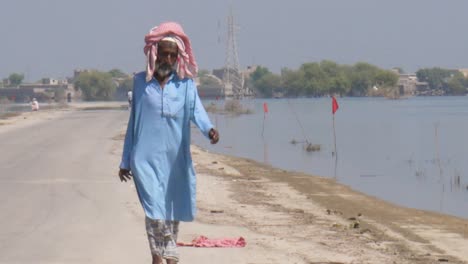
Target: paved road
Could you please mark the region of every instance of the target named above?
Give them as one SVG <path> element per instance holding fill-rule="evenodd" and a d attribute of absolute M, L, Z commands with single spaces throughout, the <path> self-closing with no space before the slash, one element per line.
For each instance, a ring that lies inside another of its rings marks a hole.
<path fill-rule="evenodd" d="M 150 258 L 144 230 L 143 219 L 134 189 L 120 183 L 116 177 L 120 149 L 116 148 L 117 143 L 113 138 L 125 127 L 128 111 L 78 111 L 67 113 L 56 119 L 49 120 L 26 127 L 2 132 L 0 127 L 0 263 L 148 263 Z"/>

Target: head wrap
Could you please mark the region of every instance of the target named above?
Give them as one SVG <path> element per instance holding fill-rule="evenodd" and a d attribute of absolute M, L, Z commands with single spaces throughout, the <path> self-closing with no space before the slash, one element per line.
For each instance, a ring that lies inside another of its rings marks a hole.
<path fill-rule="evenodd" d="M 198 71 L 198 67 L 193 54 L 190 41 L 188 37 L 184 32 L 181 26 L 175 22 L 165 22 L 156 27 L 152 28 L 149 33 L 145 37 L 145 43 L 144 52 L 147 58 L 146 77 L 146 81 L 149 82 L 154 74 L 155 68 L 155 63 L 157 56 L 157 51 L 158 43 L 164 39 L 169 38 L 173 40 L 177 43 L 179 55 L 177 59 L 177 63 L 176 72 L 178 77 L 182 79 L 186 77 L 192 78 L 195 77 Z"/>

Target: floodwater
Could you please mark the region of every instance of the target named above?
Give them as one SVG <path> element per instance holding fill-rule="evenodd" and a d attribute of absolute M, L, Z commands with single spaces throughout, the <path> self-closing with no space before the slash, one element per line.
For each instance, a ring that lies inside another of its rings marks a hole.
<path fill-rule="evenodd" d="M 193 128 L 193 142 L 211 151 L 235 156 L 250 158 L 279 168 L 332 178 L 357 190 L 399 205 L 468 218 L 468 97 L 414 97 L 409 99 L 391 100 L 380 98 L 338 98 L 339 108 L 335 115 L 336 147 L 337 155 L 333 155 L 334 151 L 333 118 L 330 98 L 278 99 L 258 99 L 242 101 L 243 106 L 252 109 L 255 113 L 248 115 L 232 116 L 209 113 L 212 121 L 220 130 L 220 142 L 216 145 L 211 145 L 197 130 Z M 320 151 L 306 152 L 303 143 L 291 144 L 292 140 L 320 145 Z M 222 108 L 224 101 L 204 101 L 205 106 L 212 102 Z M 264 114 L 263 103 L 267 103 L 269 112 Z"/>

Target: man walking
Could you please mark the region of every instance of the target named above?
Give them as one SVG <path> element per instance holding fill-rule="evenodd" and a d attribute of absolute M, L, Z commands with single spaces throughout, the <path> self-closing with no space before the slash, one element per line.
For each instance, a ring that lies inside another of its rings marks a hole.
<path fill-rule="evenodd" d="M 219 139 L 218 131 L 212 125 L 198 95 L 196 87 L 192 78 L 196 76 L 198 70 L 189 39 L 180 25 L 174 22 L 166 22 L 152 29 L 145 37 L 146 44 L 144 51 L 147 57 L 147 71 L 134 75 L 133 100 L 125 140 L 119 175 L 121 181 L 127 181 L 133 176 L 139 199 L 146 215 L 145 224 L 154 264 L 161 264 L 164 258 L 168 264 L 177 263 L 179 259 L 176 242 L 180 221 L 193 221 L 196 211 L 196 179 L 190 152 L 190 120 L 194 123 L 209 140 L 215 145 Z"/>

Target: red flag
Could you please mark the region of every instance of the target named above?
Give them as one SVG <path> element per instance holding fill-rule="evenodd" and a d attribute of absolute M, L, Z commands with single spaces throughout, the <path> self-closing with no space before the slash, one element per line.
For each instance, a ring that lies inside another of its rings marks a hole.
<path fill-rule="evenodd" d="M 338 102 L 337 101 L 335 97 L 333 95 L 332 98 L 332 114 L 336 114 L 335 113 L 339 108 Z"/>
<path fill-rule="evenodd" d="M 268 108 L 267 103 L 264 103 L 263 105 L 264 113 L 268 113 Z"/>

